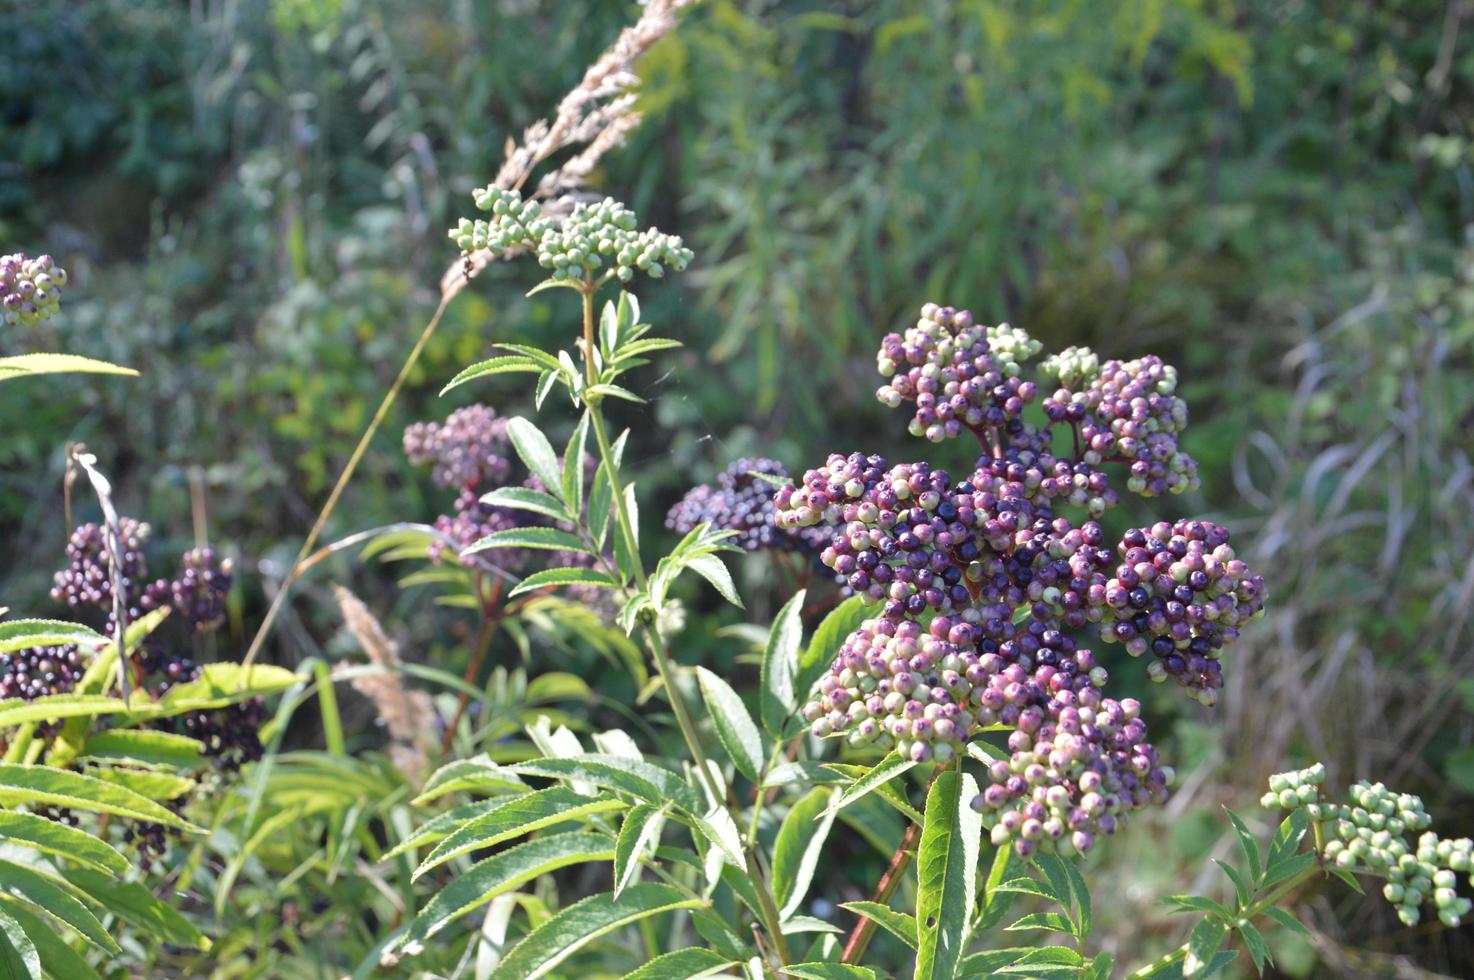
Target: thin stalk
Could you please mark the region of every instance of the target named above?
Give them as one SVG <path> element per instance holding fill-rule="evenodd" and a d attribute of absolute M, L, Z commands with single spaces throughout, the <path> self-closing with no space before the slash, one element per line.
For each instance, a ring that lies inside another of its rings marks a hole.
<path fill-rule="evenodd" d="M 253 663 L 282 610 L 292 587 L 303 571 L 303 563 L 308 559 L 356 469 L 431 337 L 437 328 L 452 296 L 442 296 L 441 302 L 405 360 L 395 380 L 387 391 L 320 511 L 292 566 L 272 600 L 241 664 L 247 668 Z"/>
<path fill-rule="evenodd" d="M 466 684 L 471 684 L 478 674 L 500 621 L 500 598 L 504 580 L 498 578 L 487 604 L 483 609 L 482 618 L 473 653 L 462 678 Z M 469 703 L 469 693 L 463 689 L 459 696 L 456 712 L 442 739 L 441 755 L 449 753 L 457 729 Z"/>
<path fill-rule="evenodd" d="M 713 778 L 693 720 L 675 684 L 674 672 L 663 636 L 655 621 L 641 623 L 646 648 L 659 674 L 677 723 L 703 783 L 714 800 L 720 802 L 724 796 Z M 612 448 L 606 429 L 599 400 L 585 397 L 601 460 L 609 475 L 614 514 L 625 544 L 637 585 L 643 590 L 647 581 L 639 551 L 637 535 L 627 507 Z M 781 966 L 790 963 L 791 958 L 768 876 L 762 873 L 749 843 L 745 854 L 748 873 L 755 883 L 761 919 Z M 598 382 L 594 354 L 594 293 L 598 283 L 590 281 L 581 288 L 585 363 L 589 388 Z"/>

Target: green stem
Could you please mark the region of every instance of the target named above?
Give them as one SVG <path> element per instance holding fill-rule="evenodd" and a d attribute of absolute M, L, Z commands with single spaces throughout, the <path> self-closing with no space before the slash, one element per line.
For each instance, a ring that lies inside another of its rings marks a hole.
<path fill-rule="evenodd" d="M 17 728 L 12 740 L 5 753 L 3 761 L 9 763 L 19 762 L 23 759 L 33 740 L 36 727 L 36 722 L 27 722 Z"/>
<path fill-rule="evenodd" d="M 655 622 L 646 619 L 641 625 L 646 649 L 655 665 L 679 728 L 698 771 L 700 779 L 718 806 L 725 796 L 711 774 L 707 757 L 697 735 L 695 724 L 675 684 L 674 671 L 661 630 Z M 647 580 L 640 555 L 636 530 L 628 510 L 613 451 L 604 422 L 599 398 L 585 398 L 601 460 L 608 474 L 615 519 L 624 542 L 636 583 L 642 591 L 647 587 Z M 763 926 L 768 933 L 781 964 L 786 966 L 791 960 L 769 879 L 758 865 L 749 839 L 746 849 L 747 872 L 754 882 Z M 586 282 L 581 290 L 586 379 L 590 388 L 598 383 L 594 354 L 594 294 L 597 282 Z"/>

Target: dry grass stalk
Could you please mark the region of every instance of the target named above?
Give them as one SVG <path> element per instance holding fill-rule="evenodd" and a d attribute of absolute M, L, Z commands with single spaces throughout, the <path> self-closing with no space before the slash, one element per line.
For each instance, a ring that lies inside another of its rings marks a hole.
<path fill-rule="evenodd" d="M 579 84 L 562 98 L 552 119 L 540 119 L 524 130 L 520 144 L 508 139 L 506 160 L 492 183 L 503 189 L 522 189 L 536 168 L 564 148 L 581 145 L 585 148 L 540 178 L 534 191 L 525 196 L 544 200 L 544 214 L 556 216 L 571 210 L 576 192 L 582 187 L 602 156 L 623 144 L 628 134 L 639 125 L 642 116 L 635 108 L 634 88 L 640 83 L 632 68 L 640 57 L 675 28 L 678 12 L 700 0 L 647 0 L 638 22 L 624 29 L 612 45 L 587 69 Z M 483 249 L 469 254 L 452 265 L 442 277 L 441 292 L 444 300 L 454 296 L 497 256 Z"/>
<path fill-rule="evenodd" d="M 424 743 L 425 736 L 433 729 L 433 709 L 427 693 L 405 688 L 397 647 L 362 601 L 344 587 L 335 585 L 334 591 L 346 627 L 374 665 L 384 668 L 384 672 L 355 678 L 351 681 L 352 687 L 373 703 L 391 739 L 388 752 L 397 767 L 413 782 L 419 783 L 429 765 Z"/>

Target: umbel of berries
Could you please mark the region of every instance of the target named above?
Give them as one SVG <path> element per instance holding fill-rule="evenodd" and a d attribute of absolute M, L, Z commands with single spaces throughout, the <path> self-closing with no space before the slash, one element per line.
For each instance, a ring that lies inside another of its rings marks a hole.
<path fill-rule="evenodd" d="M 1025 857 L 1041 848 L 1081 852 L 1117 829 L 1128 812 L 1164 800 L 1172 775 L 1148 740 L 1137 702 L 1107 697 L 1108 674 L 1087 644 L 1092 635 L 1149 659 L 1148 674 L 1155 681 L 1173 680 L 1203 704 L 1212 704 L 1223 683 L 1221 654 L 1264 609 L 1265 585 L 1234 552 L 1224 527 L 1189 519 L 1130 530 L 1113 544 L 1097 519 L 1118 503 L 1121 490 L 1150 498 L 1197 487 L 1197 465 L 1178 443 L 1189 417 L 1172 368 L 1154 357 L 1103 361 L 1087 349 L 1071 348 L 1044 360 L 1038 382 L 1024 373 L 1041 346 L 1016 326 L 983 326 L 967 311 L 928 302 L 913 327 L 884 336 L 878 356 L 880 402 L 910 411 L 909 431 L 932 442 L 971 436 L 981 453 L 962 479 L 925 461 L 895 464 L 866 453 L 837 454 L 774 494 L 777 527 L 826 535 L 819 557 L 846 590 L 876 603 L 874 616 L 849 637 L 805 712 L 815 736 L 844 736 L 851 745 L 893 749 L 915 762 L 947 761 L 986 728 L 1008 727 L 1008 756 L 989 767 L 990 783 L 974 802 L 995 843 L 1010 842 Z"/>
<path fill-rule="evenodd" d="M 729 530 L 737 533 L 729 542 L 749 552 L 764 550 L 791 551 L 814 554 L 824 547 L 826 534 L 809 529 L 777 527 L 773 496 L 775 487 L 789 480 L 789 474 L 780 462 L 765 458 L 739 458 L 724 469 L 715 486 L 699 485 L 691 489 L 669 510 L 665 526 L 684 535 L 703 523 L 716 530 Z"/>
<path fill-rule="evenodd" d="M 28 326 L 53 317 L 59 308 L 62 288 L 68 281 L 67 273 L 47 254 L 31 259 L 20 252 L 0 257 L 0 307 L 6 324 Z"/>

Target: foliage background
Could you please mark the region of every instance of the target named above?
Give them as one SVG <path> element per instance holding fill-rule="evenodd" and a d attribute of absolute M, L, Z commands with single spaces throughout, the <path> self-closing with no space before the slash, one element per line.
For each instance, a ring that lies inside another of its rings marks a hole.
<path fill-rule="evenodd" d="M 1205 466 L 1200 498 L 1180 505 L 1228 522 L 1270 582 L 1273 611 L 1230 658 L 1230 690 L 1211 714 L 1164 697 L 1152 707 L 1188 777 L 1171 805 L 1100 858 L 1115 895 L 1101 940 L 1130 955 L 1181 940 L 1175 923 L 1151 899 L 1192 884 L 1226 848 L 1220 805 L 1246 806 L 1267 773 L 1324 758 L 1338 783 L 1371 776 L 1423 794 L 1451 833 L 1474 831 L 1474 465 L 1474 143 L 1474 10 L 1465 2 L 1324 3 L 1191 0 L 770 3 L 717 0 L 696 11 L 642 65 L 647 124 L 605 164 L 596 183 L 697 249 L 691 274 L 641 293 L 650 318 L 687 343 L 646 409 L 621 410 L 644 486 L 647 535 L 661 506 L 743 453 L 774 455 L 798 472 L 835 450 L 921 456 L 872 398 L 874 343 L 931 298 L 1025 326 L 1050 347 L 1084 342 L 1113 357 L 1155 351 L 1180 367 L 1196 422 L 1187 444 Z M 39 336 L 0 335 L 0 348 L 81 350 L 141 369 L 147 381 L 101 380 L 39 404 L 21 384 L 0 390 L 0 415 L 26 418 L 0 450 L 0 595 L 16 609 L 43 608 L 50 571 L 61 564 L 63 443 L 81 440 L 101 456 L 128 511 L 148 518 L 166 542 L 192 537 L 190 481 L 203 485 L 212 537 L 243 560 L 233 639 L 241 642 L 436 298 L 439 275 L 454 255 L 442 232 L 497 167 L 506 138 L 547 110 L 632 13 L 621 3 L 358 0 L 97 0 L 67 5 L 8 0 L 0 54 L 0 238 L 8 250 L 51 251 L 74 273 L 61 326 Z M 495 266 L 456 302 L 330 530 L 330 538 L 398 520 L 430 520 L 444 505 L 396 446 L 403 423 L 446 413 L 439 385 L 502 338 L 563 336 L 573 312 Z M 1468 935 L 1404 930 L 1381 902 L 1308 896 L 1317 944 L 1280 952 L 1284 968 L 1375 975 L 1420 967 L 1460 975 L 1474 963 Z M 332 639 L 331 579 L 352 581 L 403 637 L 406 657 L 460 670 L 466 625 L 374 567 L 342 561 L 316 577 L 271 655 L 290 664 Z M 743 675 L 739 644 L 716 633 L 739 619 L 695 591 L 679 656 Z M 860 898 L 884 859 L 852 834 L 853 858 L 825 902 Z M 752 621 L 765 622 L 782 598 L 758 559 L 744 573 Z"/>

